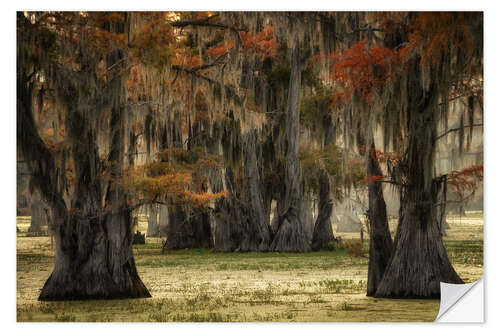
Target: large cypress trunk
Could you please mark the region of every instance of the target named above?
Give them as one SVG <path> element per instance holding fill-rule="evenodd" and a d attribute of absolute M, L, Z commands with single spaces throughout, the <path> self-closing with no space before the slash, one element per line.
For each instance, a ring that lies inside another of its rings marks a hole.
<path fill-rule="evenodd" d="M 101 167 L 98 155 L 97 140 L 90 118 L 92 114 L 88 106 L 98 104 L 85 96 L 86 92 L 79 90 L 78 80 L 72 72 L 55 68 L 54 72 L 57 77 L 53 82 L 60 98 L 67 108 L 66 117 L 67 140 L 73 161 L 75 181 L 72 187 L 70 210 L 63 195 L 66 187 L 65 163 L 57 164 L 54 155 L 47 147 L 39 135 L 33 116 L 33 88 L 32 75 L 26 74 L 30 66 L 18 58 L 17 89 L 17 141 L 21 154 L 28 163 L 29 170 L 32 175 L 32 183 L 52 209 L 53 221 L 50 226 L 55 239 L 55 258 L 53 271 L 41 290 L 39 300 L 107 299 L 111 298 L 150 297 L 149 293 L 137 274 L 132 251 L 131 216 L 126 204 L 126 198 L 119 186 L 111 184 L 104 198 L 101 192 L 102 185 L 100 175 Z M 109 160 L 113 166 L 112 175 L 119 176 L 123 163 L 124 147 L 122 127 L 123 109 L 113 103 L 111 121 L 112 142 L 110 148 Z M 117 79 L 113 83 L 123 87 L 123 79 Z M 123 102 L 123 96 L 113 96 L 115 101 Z M 122 52 L 117 52 L 114 56 L 123 59 Z M 124 91 L 120 89 L 109 89 L 113 91 Z M 18 38 L 18 43 L 22 42 L 23 38 Z"/>
<path fill-rule="evenodd" d="M 255 251 L 268 251 L 272 234 L 268 216 L 263 202 L 262 187 L 257 159 L 257 133 L 254 129 L 244 137 L 242 166 L 240 181 L 235 181 L 235 176 L 232 168 L 227 168 L 225 174 L 225 181 L 229 196 L 216 204 L 215 215 L 215 246 L 217 251 L 236 251 L 240 252 Z M 219 174 L 220 180 L 216 180 L 217 185 L 214 190 L 222 190 L 222 179 Z"/>
<path fill-rule="evenodd" d="M 56 244 L 54 269 L 42 290 L 38 300 L 98 299 L 151 297 L 151 295 L 140 279 L 136 270 L 132 249 L 132 225 L 130 211 L 125 207 L 126 197 L 118 185 L 110 185 L 106 197 L 107 206 L 102 210 L 101 205 L 100 181 L 96 163 L 97 150 L 94 145 L 95 139 L 92 131 L 85 126 L 85 119 L 74 116 L 70 126 L 73 144 L 72 150 L 75 162 L 75 172 L 78 180 L 73 196 L 70 213 L 66 219 L 56 226 L 54 233 Z M 120 144 L 120 134 L 115 132 L 111 147 L 110 160 L 118 160 L 124 146 Z M 119 122 L 117 118 L 120 111 L 114 110 L 111 122 Z M 87 138 L 84 144 L 80 138 Z"/>
<path fill-rule="evenodd" d="M 235 189 L 236 183 L 235 185 L 232 168 L 227 168 L 225 174 L 225 179 L 229 193 L 228 197 L 216 203 L 215 218 L 216 218 L 215 235 L 215 249 L 219 252 L 223 252 L 240 251 L 242 247 L 247 247 L 247 242 L 243 240 L 245 233 L 244 223 L 247 221 L 242 214 L 243 210 L 241 206 L 241 201 Z"/>
<path fill-rule="evenodd" d="M 333 210 L 333 205 L 330 196 L 330 184 L 326 171 L 322 170 L 319 183 L 320 185 L 318 211 L 318 215 L 314 227 L 312 243 L 311 247 L 313 251 L 317 251 L 325 249 L 328 249 L 330 241 L 334 240 L 334 237 L 330 218 Z"/>
<path fill-rule="evenodd" d="M 271 251 L 286 252 L 308 252 L 310 249 L 300 218 L 301 186 L 301 176 L 299 156 L 299 115 L 300 93 L 301 78 L 299 46 L 298 38 L 296 38 L 292 47 L 291 60 L 291 72 L 289 84 L 287 114 L 286 118 L 287 140 L 286 162 L 285 173 L 284 196 L 279 200 L 283 200 L 282 209 L 278 210 L 277 230 L 270 248 Z"/>
<path fill-rule="evenodd" d="M 55 262 L 54 269 L 42 289 L 39 300 L 111 299 L 118 298 L 131 298 L 150 297 L 150 294 L 140 279 L 136 270 L 131 244 L 130 215 L 127 211 L 120 214 L 111 214 L 104 217 L 96 218 L 79 215 L 72 216 L 64 223 L 58 226 L 55 233 Z"/>
<path fill-rule="evenodd" d="M 368 192 L 369 200 L 368 217 L 370 229 L 370 245 L 367 288 L 367 296 L 373 296 L 375 293 L 387 266 L 391 255 L 392 247 L 392 241 L 389 229 L 386 206 L 381 183 L 376 181 L 370 181 L 368 184 Z M 373 176 L 382 176 L 382 171 L 375 154 L 375 146 L 373 142 L 367 154 L 367 175 L 369 179 Z"/>
<path fill-rule="evenodd" d="M 244 191 L 245 189 L 244 198 L 248 206 L 242 212 L 246 211 L 246 219 L 244 229 L 244 240 L 241 251 L 268 251 L 271 240 L 271 230 L 268 216 L 266 213 L 261 188 L 262 190 L 257 160 L 256 146 L 257 144 L 257 136 L 254 130 L 246 136 L 244 170 Z"/>
<path fill-rule="evenodd" d="M 265 210 L 262 197 L 256 157 L 255 146 L 256 137 L 250 133 L 247 139 L 246 152 L 243 173 L 244 178 L 239 191 L 236 191 L 236 185 L 232 169 L 226 169 L 226 183 L 229 190 L 229 197 L 221 201 L 216 208 L 216 217 L 215 242 L 217 251 L 236 251 L 240 252 L 256 251 L 263 252 L 268 251 L 271 240 L 271 228 Z"/>
<path fill-rule="evenodd" d="M 405 177 L 405 182 L 401 185 L 399 223 L 394 242 L 394 247 L 390 261 L 375 294 L 376 297 L 399 297 L 438 298 L 440 294 L 440 282 L 453 283 L 463 283 L 453 268 L 448 258 L 440 232 L 439 224 L 435 204 L 435 185 L 434 174 L 436 126 L 434 92 L 438 89 L 437 83 L 433 80 L 428 91 L 424 92 L 419 81 L 420 75 L 409 76 L 408 93 L 408 134 L 409 138 L 406 154 L 401 163 Z M 419 73 L 419 61 L 412 64 L 414 73 Z"/>
<path fill-rule="evenodd" d="M 215 219 L 215 246 L 217 251 L 257 251 L 261 252 L 268 251 L 272 236 L 268 215 L 264 201 L 263 191 L 258 160 L 260 149 L 257 130 L 250 130 L 247 134 L 240 136 L 240 126 L 231 126 L 228 138 L 233 142 L 225 148 L 225 153 L 236 166 L 226 168 L 225 181 L 229 196 L 216 204 Z M 224 189 L 222 185 L 222 174 L 214 176 L 214 190 L 219 191 Z"/>

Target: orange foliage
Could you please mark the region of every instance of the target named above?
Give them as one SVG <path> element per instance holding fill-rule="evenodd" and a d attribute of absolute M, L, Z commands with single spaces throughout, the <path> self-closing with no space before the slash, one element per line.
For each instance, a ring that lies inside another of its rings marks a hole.
<path fill-rule="evenodd" d="M 177 204 L 191 204 L 195 206 L 202 206 L 226 196 L 224 192 L 216 193 L 211 193 L 206 191 L 206 186 L 207 178 L 204 172 L 209 169 L 220 168 L 223 164 L 222 156 L 204 154 L 202 149 L 198 148 L 194 148 L 189 151 L 179 148 L 172 147 L 161 151 L 157 153 L 158 161 L 130 168 L 126 174 L 116 181 L 129 191 L 134 197 L 152 201 L 168 199 Z"/>
<path fill-rule="evenodd" d="M 203 63 L 202 59 L 198 56 L 184 55 L 177 53 L 172 59 L 172 65 L 181 66 L 188 69 L 194 68 L 202 65 Z"/>
<path fill-rule="evenodd" d="M 228 196 L 228 192 L 227 191 L 223 191 L 215 193 L 206 192 L 202 193 L 197 193 L 189 191 L 185 191 L 185 198 L 196 207 L 205 206 L 209 204 L 222 198 L 224 198 Z"/>
<path fill-rule="evenodd" d="M 262 60 L 275 58 L 278 54 L 279 44 L 274 38 L 274 29 L 272 26 L 268 26 L 261 31 L 255 35 L 251 32 L 240 31 L 240 35 L 242 42 L 243 48 L 255 53 L 260 56 Z"/>
<path fill-rule="evenodd" d="M 189 203 L 197 207 L 204 206 L 228 195 L 225 191 L 214 193 L 200 191 L 196 192 L 191 189 L 195 187 L 193 181 L 193 173 L 189 171 L 185 172 L 170 170 L 170 172 L 154 176 L 143 176 L 147 168 L 141 167 L 136 167 L 128 172 L 125 176 L 120 179 L 120 183 L 132 192 L 137 194 L 141 197 L 151 200 L 158 200 L 167 197 L 177 203 Z"/>
<path fill-rule="evenodd" d="M 231 49 L 234 47 L 234 42 L 230 40 L 229 40 L 216 47 L 211 47 L 207 49 L 207 55 L 215 59 L 226 53 Z"/>
<path fill-rule="evenodd" d="M 197 163 L 199 168 L 201 169 L 208 168 L 219 168 L 223 167 L 223 158 L 222 156 L 212 155 L 208 155 L 199 159 Z"/>
<path fill-rule="evenodd" d="M 155 176 L 145 176 L 143 173 L 145 168 L 137 167 L 128 172 L 127 174 L 120 179 L 120 183 L 130 190 L 139 194 L 148 199 L 154 200 L 165 196 L 166 195 L 173 198 L 180 196 L 182 196 L 190 184 L 192 179 L 191 173 L 187 172 L 175 172 L 163 174 Z"/>
<path fill-rule="evenodd" d="M 142 13 L 143 21 L 142 26 L 134 36 L 130 44 L 134 56 L 141 61 L 146 61 L 161 67 L 166 65 L 175 52 L 175 46 L 176 38 L 173 27 L 168 22 L 167 13 L 155 12 Z"/>
<path fill-rule="evenodd" d="M 396 29 L 402 29 L 408 31 L 408 41 L 401 44 L 394 49 L 372 45 L 366 40 L 360 41 L 349 49 L 332 53 L 330 57 L 334 61 L 331 70 L 331 77 L 344 88 L 344 93 L 337 93 L 332 96 L 332 104 L 345 103 L 352 97 L 353 93 L 359 93 L 360 99 L 370 105 L 373 105 L 373 94 L 394 78 L 397 73 L 404 71 L 409 60 L 419 54 L 421 66 L 429 66 L 437 64 L 444 59 L 448 58 L 454 50 L 458 49 L 463 53 L 472 55 L 474 51 L 474 37 L 468 22 L 478 13 L 468 12 L 420 12 L 410 18 L 408 13 L 394 12 L 372 14 L 378 24 L 387 34 Z M 322 59 L 323 55 L 316 55 L 311 60 L 312 65 Z"/>
<path fill-rule="evenodd" d="M 362 257 L 364 256 L 363 247 L 361 241 L 351 241 L 347 240 L 342 244 L 342 248 L 345 248 L 346 251 L 349 255 L 357 257 Z"/>
<path fill-rule="evenodd" d="M 132 123 L 131 126 L 134 132 L 136 133 L 140 131 L 140 130 L 144 128 L 143 127 L 144 125 L 142 120 L 138 120 L 138 121 Z"/>
<path fill-rule="evenodd" d="M 381 175 L 380 176 L 378 175 L 373 175 L 369 177 L 365 177 L 363 180 L 365 183 L 369 183 L 382 180 L 386 177 Z"/>
<path fill-rule="evenodd" d="M 478 183 L 483 181 L 483 164 L 479 165 L 474 165 L 470 167 L 464 169 L 460 171 L 453 171 L 447 175 L 447 183 L 451 186 L 453 191 L 456 193 L 460 200 L 464 199 L 465 195 L 468 193 L 473 193 L 478 187 Z"/>
<path fill-rule="evenodd" d="M 331 58 L 334 64 L 331 69 L 331 77 L 337 82 L 341 84 L 344 89 L 344 93 L 335 93 L 332 97 L 332 102 L 337 103 L 338 101 L 345 102 L 352 97 L 353 93 L 358 92 L 362 100 L 370 105 L 373 104 L 372 96 L 374 92 L 383 87 L 394 75 L 392 67 L 399 62 L 399 55 L 398 51 L 394 51 L 387 48 L 375 46 L 370 47 L 368 40 L 363 40 L 349 49 L 332 53 Z"/>
<path fill-rule="evenodd" d="M 401 160 L 402 158 L 401 154 L 400 154 L 393 152 L 382 152 L 381 150 L 377 149 L 373 150 L 372 148 L 371 153 L 373 157 L 374 155 L 379 163 L 392 162 L 396 162 Z M 365 153 L 367 148 L 366 145 L 363 145 L 358 148 L 359 153 L 362 155 Z"/>
<path fill-rule="evenodd" d="M 405 48 L 413 47 L 420 50 L 422 56 L 421 63 L 424 65 L 441 61 L 441 56 L 449 52 L 452 47 L 456 47 L 460 48 L 462 52 L 471 52 L 474 43 L 472 33 L 469 29 L 467 22 L 469 20 L 472 13 L 462 12 L 464 13 L 454 12 L 421 12 L 416 18 L 411 27 L 412 31 L 409 36 L 410 45 Z"/>
<path fill-rule="evenodd" d="M 49 128 L 45 130 L 44 130 L 42 134 L 42 137 L 53 137 L 54 135 L 54 130 L 53 128 Z"/>
<path fill-rule="evenodd" d="M 342 105 L 346 103 L 346 93 L 342 92 L 336 92 L 331 95 L 332 104 L 329 106 L 333 108 L 333 107 Z"/>

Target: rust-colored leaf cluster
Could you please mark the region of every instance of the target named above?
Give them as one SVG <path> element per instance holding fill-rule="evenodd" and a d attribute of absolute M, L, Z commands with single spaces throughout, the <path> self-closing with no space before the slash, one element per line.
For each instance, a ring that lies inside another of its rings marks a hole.
<path fill-rule="evenodd" d="M 478 187 L 479 183 L 483 181 L 483 165 L 482 164 L 478 165 L 474 165 L 463 169 L 459 171 L 453 171 L 447 175 L 447 182 L 451 187 L 453 191 L 459 198 L 461 200 L 465 198 L 467 194 L 473 193 Z"/>
<path fill-rule="evenodd" d="M 208 56 L 214 59 L 216 59 L 222 55 L 229 52 L 229 50 L 233 48 L 235 43 L 231 40 L 227 40 L 222 43 L 218 46 L 216 46 L 208 48 L 206 52 Z"/>
<path fill-rule="evenodd" d="M 206 192 L 200 193 L 198 193 L 190 191 L 186 191 L 185 194 L 185 199 L 191 203 L 192 203 L 194 207 L 206 206 L 207 205 L 222 198 L 224 198 L 228 196 L 228 192 L 227 191 L 223 191 L 215 193 Z"/>
<path fill-rule="evenodd" d="M 397 162 L 401 160 L 402 159 L 402 155 L 398 153 L 394 152 L 382 152 L 381 150 L 377 149 L 371 149 L 371 155 L 375 157 L 379 163 L 392 162 Z M 362 145 L 358 148 L 358 152 L 362 155 L 364 155 L 367 149 L 367 145 Z"/>
<path fill-rule="evenodd" d="M 381 175 L 373 175 L 368 177 L 366 177 L 362 180 L 366 183 L 369 183 L 384 180 L 385 178 L 385 176 Z"/>
<path fill-rule="evenodd" d="M 373 94 L 375 93 L 392 79 L 394 74 L 393 67 L 399 63 L 399 52 L 383 47 L 370 45 L 367 39 L 359 42 L 349 49 L 332 53 L 330 56 L 333 62 L 331 70 L 331 78 L 343 87 L 343 92 L 337 92 L 332 95 L 332 104 L 343 104 L 349 100 L 354 93 L 358 93 L 361 99 L 369 105 L 373 105 Z"/>
<path fill-rule="evenodd" d="M 245 49 L 255 53 L 261 57 L 261 60 L 270 59 L 274 58 L 278 56 L 279 43 L 275 40 L 274 35 L 274 28 L 271 26 L 267 26 L 261 31 L 256 34 L 251 32 L 241 31 L 240 35 L 243 47 Z"/>

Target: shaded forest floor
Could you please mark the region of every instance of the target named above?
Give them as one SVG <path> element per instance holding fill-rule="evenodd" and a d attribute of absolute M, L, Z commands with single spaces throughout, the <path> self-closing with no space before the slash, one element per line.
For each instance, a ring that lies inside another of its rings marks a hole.
<path fill-rule="evenodd" d="M 354 257 L 341 250 L 302 254 L 270 253 L 213 253 L 209 250 L 198 249 L 171 251 L 161 255 L 161 240 L 152 238 L 144 245 L 133 246 L 138 272 L 153 296 L 149 299 L 103 301 L 39 302 L 37 297 L 53 266 L 53 254 L 49 237 L 26 237 L 27 220 L 18 220 L 17 249 L 17 321 L 266 321 L 433 321 L 439 310 L 439 300 L 409 300 L 377 299 L 365 296 L 368 259 L 364 257 Z M 483 216 L 470 214 L 467 218 L 447 217 L 451 226 L 445 239 L 447 250 L 454 267 L 465 282 L 475 281 L 483 275 Z M 359 234 L 339 233 L 343 239 L 359 239 Z M 368 242 L 364 241 L 364 251 L 367 256 Z M 395 230 L 395 224 L 391 221 L 391 232 Z"/>

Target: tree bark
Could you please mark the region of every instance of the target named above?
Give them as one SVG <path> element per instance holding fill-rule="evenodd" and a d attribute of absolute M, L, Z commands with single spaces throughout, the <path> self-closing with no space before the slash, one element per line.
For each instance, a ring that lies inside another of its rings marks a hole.
<path fill-rule="evenodd" d="M 214 244 L 214 248 L 216 252 L 230 252 L 234 251 L 237 247 L 237 245 L 233 244 L 231 233 L 231 222 L 230 215 L 228 215 L 228 208 L 223 206 L 227 205 L 226 200 L 223 199 L 221 203 L 216 204 L 215 215 L 214 217 L 215 221 Z"/>
<path fill-rule="evenodd" d="M 300 207 L 301 215 L 301 220 L 306 237 L 308 243 L 312 242 L 314 226 L 313 213 L 313 204 L 310 193 L 307 193 L 303 198 L 301 202 L 301 209 Z"/>
<path fill-rule="evenodd" d="M 264 206 L 261 183 L 257 161 L 256 149 L 257 141 L 257 136 L 255 131 L 250 132 L 252 133 L 247 134 L 245 148 L 244 174 L 245 178 L 244 183 L 245 192 L 244 200 L 248 205 L 245 229 L 244 241 L 241 251 L 259 251 L 261 252 L 268 251 L 271 240 L 271 230 L 268 217 Z"/>
<path fill-rule="evenodd" d="M 105 210 L 100 209 L 101 196 L 100 189 L 100 181 L 95 164 L 96 160 L 90 156 L 95 156 L 96 149 L 92 132 L 85 128 L 85 121 L 77 117 L 73 122 L 70 132 L 74 134 L 72 147 L 75 161 L 75 173 L 77 177 L 77 183 L 72 202 L 72 208 L 68 218 L 55 228 L 56 252 L 54 270 L 42 289 L 39 300 L 103 299 L 151 297 L 151 295 L 140 279 L 136 270 L 132 249 L 132 224 L 130 212 L 124 204 L 126 198 L 119 186 L 111 184 L 106 195 L 107 206 Z M 110 159 L 116 160 L 117 148 L 118 138 L 113 138 Z M 88 139 L 85 144 L 78 140 L 74 140 L 75 137 Z M 116 113 L 112 118 L 117 117 Z"/>
<path fill-rule="evenodd" d="M 33 75 L 27 75 L 26 69 L 32 70 L 31 65 L 23 63 L 18 56 L 17 79 L 17 141 L 21 154 L 28 163 L 29 170 L 32 175 L 32 183 L 52 209 L 53 219 L 51 226 L 55 241 L 55 259 L 53 271 L 41 290 L 39 300 L 107 299 L 111 298 L 150 297 L 149 293 L 137 274 L 131 246 L 132 237 L 130 212 L 126 207 L 126 198 L 118 186 L 109 186 L 105 201 L 101 192 L 100 165 L 96 143 L 96 137 L 84 110 L 94 103 L 89 103 L 80 109 L 77 101 L 84 93 L 78 90 L 78 85 L 72 86 L 75 82 L 74 77 L 65 77 L 67 73 L 63 70 L 54 69 L 59 78 L 55 82 L 55 88 L 68 109 L 66 118 L 68 138 L 74 166 L 75 184 L 71 187 L 73 191 L 69 210 L 63 195 L 65 190 L 64 165 L 62 169 L 56 164 L 54 154 L 48 149 L 39 135 L 34 121 L 32 99 L 34 83 L 30 81 Z M 117 165 L 112 172 L 115 176 L 123 165 L 123 133 L 118 129 L 123 125 L 121 119 L 123 110 L 114 106 L 112 111 L 111 130 L 113 134 L 109 160 Z M 24 40 L 18 34 L 18 44 Z M 115 96 L 117 101 L 124 101 L 120 96 Z M 120 82 L 115 84 L 123 84 L 123 80 L 114 80 Z M 102 207 L 102 202 L 106 202 L 106 207 Z M 121 51 L 115 54 L 122 57 Z"/>
<path fill-rule="evenodd" d="M 299 43 L 297 37 L 292 48 L 291 59 L 291 72 L 289 84 L 288 99 L 288 107 L 286 120 L 287 136 L 287 144 L 285 176 L 285 189 L 284 198 L 279 198 L 283 201 L 283 210 L 278 211 L 279 216 L 278 221 L 277 230 L 270 248 L 271 251 L 286 252 L 307 252 L 311 250 L 306 237 L 300 218 L 301 186 L 301 174 L 299 156 L 299 115 L 300 95 L 301 75 L 300 64 Z"/>
<path fill-rule="evenodd" d="M 159 208 L 158 220 L 159 236 L 162 237 L 167 235 L 167 230 L 169 222 L 169 210 L 168 206 L 164 205 L 160 205 Z"/>
<path fill-rule="evenodd" d="M 315 223 L 311 248 L 314 251 L 324 250 L 329 248 L 329 242 L 334 240 L 333 231 L 330 218 L 333 210 L 333 205 L 330 196 L 330 184 L 326 171 L 322 170 L 319 183 L 320 185 L 318 215 Z"/>
<path fill-rule="evenodd" d="M 185 212 L 181 206 L 177 205 L 173 205 L 169 210 L 169 223 L 167 227 L 167 239 L 165 244 L 164 249 L 170 250 L 192 248 L 194 243 L 193 240 L 193 232 L 191 224 L 189 223 Z"/>
<path fill-rule="evenodd" d="M 149 237 L 159 237 L 159 233 L 158 212 L 158 206 L 153 204 L 148 207 L 148 226 L 146 236 Z"/>
<path fill-rule="evenodd" d="M 392 241 L 389 229 L 386 206 L 381 183 L 376 181 L 372 181 L 368 183 L 369 204 L 368 213 L 370 240 L 370 247 L 367 286 L 367 296 L 373 296 L 375 293 L 387 266 L 391 255 L 392 247 Z M 382 171 L 375 155 L 375 145 L 372 143 L 371 147 L 367 153 L 367 175 L 369 179 L 373 176 L 383 176 Z"/>
<path fill-rule="evenodd" d="M 31 205 L 31 218 L 30 227 L 28 228 L 28 232 L 31 232 L 36 233 L 41 232 L 41 228 L 43 224 L 43 217 L 44 219 L 43 209 L 42 205 L 40 201 L 33 201 Z"/>
<path fill-rule="evenodd" d="M 232 169 L 226 169 L 226 182 L 229 192 L 229 197 L 223 200 L 216 208 L 216 221 L 215 242 L 217 251 L 232 251 L 243 252 L 254 251 L 263 252 L 268 251 L 271 239 L 271 228 L 264 207 L 262 197 L 255 150 L 256 138 L 252 133 L 248 135 L 245 149 L 246 155 L 243 170 L 244 179 L 240 189 L 237 192 Z"/>
<path fill-rule="evenodd" d="M 49 214 L 48 210 L 49 208 L 45 205 L 37 191 L 31 196 L 31 218 L 30 227 L 28 228 L 28 232 L 36 233 L 40 233 L 42 230 L 42 226 L 48 226 L 48 222 Z"/>
<path fill-rule="evenodd" d="M 399 223 L 394 241 L 394 246 L 390 262 L 375 293 L 375 297 L 395 297 L 438 298 L 440 294 L 440 282 L 453 283 L 463 283 L 449 261 L 439 228 L 434 199 L 435 195 L 435 182 L 433 173 L 435 159 L 436 113 L 433 106 L 437 103 L 432 99 L 436 97 L 432 92 L 438 89 L 437 82 L 433 81 L 428 91 L 424 92 L 419 81 L 420 75 L 409 75 L 408 94 L 408 132 L 409 140 L 406 153 L 401 164 L 406 178 L 405 183 L 401 186 Z M 419 60 L 413 63 L 413 72 L 419 73 Z"/>
<path fill-rule="evenodd" d="M 179 205 L 175 205 L 169 209 L 169 222 L 167 228 L 167 239 L 164 248 L 168 250 L 192 248 L 208 248 L 212 247 L 210 223 L 210 218 L 209 213 L 201 208 L 192 208 L 190 212 L 186 212 L 184 208 Z"/>
<path fill-rule="evenodd" d="M 194 243 L 193 247 L 200 248 L 213 248 L 213 241 L 211 235 L 210 217 L 210 213 L 206 209 L 200 208 L 195 208 L 190 223 L 192 223 L 194 232 Z"/>
<path fill-rule="evenodd" d="M 227 168 L 225 172 L 225 180 L 229 194 L 228 198 L 223 199 L 216 203 L 215 212 L 216 225 L 215 228 L 215 250 L 219 252 L 225 252 L 240 251 L 243 235 L 244 234 L 240 203 L 235 187 L 233 172 L 231 168 Z M 222 188 L 222 185 L 215 187 L 216 190 Z"/>
<path fill-rule="evenodd" d="M 16 164 L 16 216 L 31 216 L 30 210 L 30 206 L 28 198 L 26 192 L 28 188 L 27 179 L 28 170 L 26 164 L 22 159 L 22 156 L 17 155 L 18 160 Z"/>

